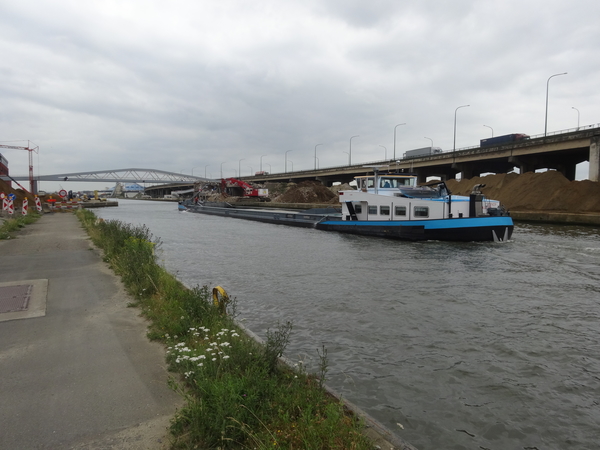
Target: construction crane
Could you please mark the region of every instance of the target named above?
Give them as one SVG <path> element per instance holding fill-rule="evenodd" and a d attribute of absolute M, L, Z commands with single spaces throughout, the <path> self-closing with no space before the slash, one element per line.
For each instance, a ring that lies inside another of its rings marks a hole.
<path fill-rule="evenodd" d="M 39 146 L 31 147 L 30 141 L 28 141 L 28 146 L 26 147 L 10 145 L 6 145 L 0 144 L 0 148 L 14 149 L 23 150 L 27 150 L 29 155 L 29 175 L 30 189 L 30 193 L 35 193 L 34 179 L 33 168 L 33 155 L 32 157 L 33 152 L 39 153 Z"/>

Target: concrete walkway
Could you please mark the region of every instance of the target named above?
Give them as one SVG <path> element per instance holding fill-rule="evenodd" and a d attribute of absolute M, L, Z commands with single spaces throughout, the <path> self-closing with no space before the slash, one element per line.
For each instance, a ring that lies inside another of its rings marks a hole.
<path fill-rule="evenodd" d="M 136 308 L 127 308 L 129 300 L 118 279 L 102 260 L 99 251 L 93 247 L 77 218 L 70 213 L 45 214 L 37 223 L 28 226 L 14 239 L 0 242 L 0 450 L 33 449 L 163 449 L 168 447 L 167 429 L 170 419 L 182 403 L 182 399 L 168 388 L 164 350 L 161 345 L 149 342 L 145 335 L 147 325 Z"/>

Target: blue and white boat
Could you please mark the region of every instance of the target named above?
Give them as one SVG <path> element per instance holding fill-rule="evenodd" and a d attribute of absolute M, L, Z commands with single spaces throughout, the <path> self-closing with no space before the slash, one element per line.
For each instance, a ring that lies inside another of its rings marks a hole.
<path fill-rule="evenodd" d="M 444 182 L 426 186 L 417 186 L 417 175 L 404 173 L 380 173 L 376 167 L 373 175 L 356 177 L 357 190 L 347 190 L 338 192 L 342 210 L 341 219 L 325 219 L 316 224 L 316 228 L 322 230 L 415 241 L 422 240 L 467 241 L 509 241 L 513 231 L 513 220 L 501 205 L 499 201 L 486 199 L 479 189 L 485 185 L 476 185 L 470 196 L 462 196 L 452 195 Z"/>

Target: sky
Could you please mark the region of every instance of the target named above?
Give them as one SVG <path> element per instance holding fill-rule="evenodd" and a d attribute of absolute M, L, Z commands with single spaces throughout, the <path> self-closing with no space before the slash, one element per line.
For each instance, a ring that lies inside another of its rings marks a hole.
<path fill-rule="evenodd" d="M 273 173 L 289 171 L 348 164 L 350 152 L 353 164 L 401 157 L 405 151 L 431 145 L 449 150 L 479 145 L 479 139 L 511 133 L 544 134 L 547 92 L 549 97 L 547 127 L 550 132 L 600 124 L 600 49 L 599 2 L 590 0 L 471 0 L 305 0 L 299 1 L 277 0 L 139 0 L 0 0 L 0 144 L 40 147 L 33 161 L 35 175 L 135 168 L 156 169 L 212 178 L 248 175 L 261 169 Z M 9 163 L 10 175 L 27 175 L 27 151 L 0 149 Z M 48 182 L 40 188 L 95 189 L 106 185 L 68 182 L 58 187 Z M 578 171 L 578 178 L 587 178 L 585 163 Z"/>

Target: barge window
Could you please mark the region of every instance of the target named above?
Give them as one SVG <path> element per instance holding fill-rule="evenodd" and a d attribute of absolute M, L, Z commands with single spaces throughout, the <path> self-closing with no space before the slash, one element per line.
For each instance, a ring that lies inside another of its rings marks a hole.
<path fill-rule="evenodd" d="M 377 206 L 375 205 L 369 205 L 368 208 L 368 214 L 373 215 L 377 215 Z"/>
<path fill-rule="evenodd" d="M 429 215 L 429 207 L 423 207 L 415 206 L 414 209 L 414 216 L 417 217 L 428 217 Z"/>
<path fill-rule="evenodd" d="M 354 208 L 356 214 L 361 214 L 362 212 L 362 205 L 359 203 L 355 203 L 353 204 Z"/>
<path fill-rule="evenodd" d="M 398 216 L 406 216 L 406 207 L 404 206 L 395 206 L 395 215 Z"/>
<path fill-rule="evenodd" d="M 390 214 L 390 207 L 388 206 L 380 206 L 380 215 L 385 215 L 389 216 Z"/>

